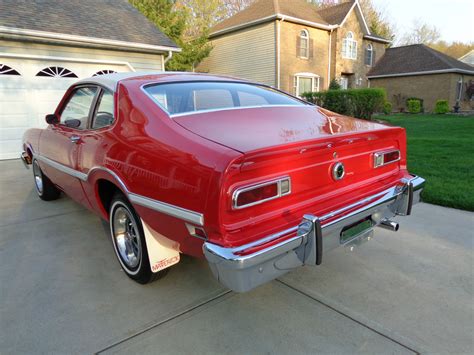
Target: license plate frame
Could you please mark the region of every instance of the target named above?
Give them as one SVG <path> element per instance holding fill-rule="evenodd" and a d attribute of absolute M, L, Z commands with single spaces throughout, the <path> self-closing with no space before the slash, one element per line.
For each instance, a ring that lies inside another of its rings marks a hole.
<path fill-rule="evenodd" d="M 367 232 L 373 228 L 374 224 L 370 217 L 367 217 L 346 227 L 344 227 L 340 234 L 340 243 L 345 244 L 361 236 L 366 234 Z"/>

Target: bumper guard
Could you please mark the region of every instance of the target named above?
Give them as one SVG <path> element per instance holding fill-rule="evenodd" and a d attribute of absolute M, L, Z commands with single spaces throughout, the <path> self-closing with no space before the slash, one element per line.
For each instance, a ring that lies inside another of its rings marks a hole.
<path fill-rule="evenodd" d="M 369 216 L 374 227 L 386 221 L 396 215 L 406 216 L 411 214 L 412 206 L 420 200 L 420 194 L 426 181 L 420 177 L 414 177 L 410 179 L 402 179 L 398 185 L 374 195 L 320 217 L 309 214 L 304 215 L 299 225 L 242 246 L 231 248 L 225 248 L 206 241 L 203 246 L 204 254 L 215 277 L 224 285 L 237 292 L 245 292 L 276 278 L 302 265 L 321 265 L 323 253 L 345 244 L 354 243 L 372 233 L 372 228 L 343 243 L 340 237 L 343 229 Z M 286 235 L 292 236 L 276 243 L 275 241 Z M 246 250 L 258 250 L 246 254 Z"/>

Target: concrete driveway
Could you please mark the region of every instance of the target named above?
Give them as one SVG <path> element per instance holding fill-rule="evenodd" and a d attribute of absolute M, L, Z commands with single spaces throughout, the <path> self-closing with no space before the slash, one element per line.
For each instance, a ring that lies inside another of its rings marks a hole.
<path fill-rule="evenodd" d="M 399 233 L 378 229 L 374 240 L 351 252 L 342 248 L 325 255 L 323 266 L 302 268 L 249 293 L 236 294 L 225 289 L 214 280 L 205 261 L 186 257 L 162 280 L 146 286 L 139 285 L 126 278 L 114 256 L 107 229 L 100 219 L 64 196 L 53 202 L 43 202 L 35 195 L 31 173 L 17 161 L 0 161 L 0 353 L 76 352 L 146 353 L 376 353 L 472 353 L 474 328 L 473 269 L 474 214 L 425 204 L 419 204 L 410 218 L 400 218 L 401 226 Z"/>

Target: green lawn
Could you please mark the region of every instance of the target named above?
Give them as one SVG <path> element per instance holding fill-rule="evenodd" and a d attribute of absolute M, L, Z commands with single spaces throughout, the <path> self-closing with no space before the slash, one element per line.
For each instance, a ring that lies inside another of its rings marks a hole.
<path fill-rule="evenodd" d="M 474 116 L 463 117 L 454 115 L 418 115 L 401 114 L 388 116 L 378 116 L 377 119 L 389 122 L 394 125 L 406 128 L 408 143 L 408 167 L 410 172 L 421 176 L 427 180 L 426 186 L 422 196 L 423 201 L 444 206 L 474 211 Z"/>

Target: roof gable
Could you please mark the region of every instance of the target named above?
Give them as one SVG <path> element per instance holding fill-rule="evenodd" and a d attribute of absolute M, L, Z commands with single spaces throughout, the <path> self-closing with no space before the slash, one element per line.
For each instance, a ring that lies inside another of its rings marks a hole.
<path fill-rule="evenodd" d="M 389 76 L 398 76 L 419 74 L 437 72 L 469 72 L 474 74 L 474 68 L 471 66 L 422 44 L 416 44 L 407 46 L 388 48 L 385 53 L 372 70 L 368 73 L 368 77 Z"/>
<path fill-rule="evenodd" d="M 325 26 L 329 27 L 329 23 L 322 18 L 315 6 L 310 4 L 305 0 L 259 0 L 231 17 L 219 23 L 211 29 L 211 33 L 214 34 L 230 31 L 234 29 L 245 27 L 249 25 L 261 22 L 274 20 L 283 16 L 313 23 L 315 25 Z"/>
<path fill-rule="evenodd" d="M 324 9 L 318 11 L 321 17 L 331 24 L 336 24 L 341 25 L 346 18 L 350 10 L 353 8 L 355 1 L 348 1 L 335 6 L 328 7 Z"/>
<path fill-rule="evenodd" d="M 176 44 L 165 35 L 152 23 L 126 0 L 79 0 L 31 0 L 27 3 L 19 4 L 17 0 L 2 0 L 0 15 L 0 23 L 2 27 L 46 32 L 61 34 L 143 44 L 154 46 L 161 46 L 178 48 Z"/>

